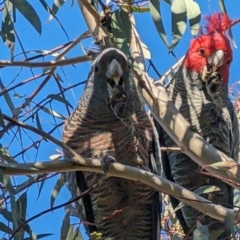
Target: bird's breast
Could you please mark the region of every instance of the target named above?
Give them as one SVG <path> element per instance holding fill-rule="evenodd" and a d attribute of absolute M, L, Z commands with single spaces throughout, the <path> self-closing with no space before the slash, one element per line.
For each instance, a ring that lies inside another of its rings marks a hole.
<path fill-rule="evenodd" d="M 66 124 L 63 135 L 64 141 L 80 155 L 89 158 L 100 159 L 105 155 L 111 155 L 120 163 L 143 168 L 147 168 L 149 164 L 149 154 L 148 149 L 152 139 L 153 130 L 152 123 L 148 115 L 143 111 L 131 116 L 128 123 L 132 123 L 127 125 L 123 121 L 117 118 L 105 120 L 102 118 L 95 118 L 86 116 L 80 120 L 79 115 L 77 124 L 73 124 L 74 120 L 74 116 L 72 116 L 72 124 L 70 125 Z"/>

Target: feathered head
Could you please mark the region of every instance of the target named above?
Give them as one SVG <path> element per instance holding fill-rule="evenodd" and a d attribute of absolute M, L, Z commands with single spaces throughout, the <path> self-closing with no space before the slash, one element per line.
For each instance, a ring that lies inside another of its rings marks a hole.
<path fill-rule="evenodd" d="M 191 41 L 191 43 L 183 64 L 188 70 L 200 73 L 203 80 L 207 80 L 203 78 L 205 74 L 210 68 L 212 72 L 217 71 L 221 73 L 224 83 L 227 83 L 229 78 L 229 67 L 232 60 L 232 51 L 229 38 L 225 32 L 230 28 L 240 22 L 240 19 L 234 21 L 230 20 L 229 16 L 224 13 L 214 13 L 213 15 L 206 17 L 206 26 L 203 27 L 205 29 L 201 28 L 199 36 Z"/>

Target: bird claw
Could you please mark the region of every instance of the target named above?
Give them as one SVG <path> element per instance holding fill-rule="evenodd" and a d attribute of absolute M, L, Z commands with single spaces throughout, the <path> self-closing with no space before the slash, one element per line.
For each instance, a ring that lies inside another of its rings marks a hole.
<path fill-rule="evenodd" d="M 111 156 L 107 155 L 106 155 L 102 157 L 101 161 L 101 165 L 103 170 L 106 175 L 109 168 L 110 164 L 116 162 L 115 158 Z"/>

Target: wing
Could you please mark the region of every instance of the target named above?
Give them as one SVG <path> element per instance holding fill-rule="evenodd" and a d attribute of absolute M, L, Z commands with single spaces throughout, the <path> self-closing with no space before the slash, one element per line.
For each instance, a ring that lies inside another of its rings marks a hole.
<path fill-rule="evenodd" d="M 162 208 L 161 204 L 162 202 L 162 198 L 161 193 L 157 192 L 155 192 L 153 196 L 152 211 L 152 235 L 152 239 L 160 240 L 158 239 L 160 239 L 161 223 L 161 218 Z M 159 145 L 158 140 L 158 135 L 155 128 L 154 129 L 153 138 L 152 136 L 153 141 L 151 143 L 150 141 L 149 152 L 149 160 L 150 165 L 149 167 L 152 173 L 153 173 L 160 176 L 162 175 L 161 162 L 161 154 Z"/>
<path fill-rule="evenodd" d="M 170 166 L 167 152 L 163 151 L 161 151 L 161 155 L 163 170 L 163 172 L 166 178 L 167 179 L 173 182 L 175 181 L 173 180 Z M 158 138 L 159 144 L 161 147 L 166 146 L 163 135 L 166 134 L 160 124 L 154 119 L 153 119 L 157 132 L 159 136 L 159 140 Z M 179 210 L 175 213 L 185 233 L 187 233 L 189 229 L 189 228 L 186 223 L 186 221 L 185 221 L 181 210 Z M 180 201 L 177 199 L 169 195 L 169 198 L 171 202 L 173 209 L 174 209 L 179 205 Z M 172 141 L 172 145 L 174 146 L 175 145 L 174 141 Z"/>
<path fill-rule="evenodd" d="M 230 133 L 231 143 L 231 156 L 234 160 L 238 162 L 240 161 L 239 156 L 239 126 L 237 117 L 235 113 L 234 108 L 229 99 L 230 105 L 228 108 L 230 117 L 231 117 L 232 129 Z M 239 202 L 240 191 L 237 189 L 233 189 L 232 187 L 232 195 L 231 202 L 228 204 L 235 206 L 235 207 L 239 207 L 240 203 Z"/>
<path fill-rule="evenodd" d="M 65 175 L 67 186 L 72 195 L 73 198 L 77 198 L 83 193 L 88 190 L 88 188 L 82 171 L 72 172 L 64 173 Z M 74 151 L 78 150 L 76 148 L 78 140 L 77 133 L 77 126 L 79 110 L 78 106 L 71 115 L 67 121 L 64 131 L 63 140 L 67 145 L 71 146 Z M 91 201 L 90 194 L 84 194 L 80 199 L 73 204 L 74 210 L 77 214 L 80 219 L 87 222 L 92 223 L 94 222 L 94 216 Z M 84 89 L 85 92 L 88 82 L 92 82 L 94 76 L 92 71 L 93 65 L 89 72 L 87 82 Z M 96 231 L 96 226 L 88 224 L 85 230 L 89 233 Z M 69 157 L 65 152 L 65 158 Z"/>

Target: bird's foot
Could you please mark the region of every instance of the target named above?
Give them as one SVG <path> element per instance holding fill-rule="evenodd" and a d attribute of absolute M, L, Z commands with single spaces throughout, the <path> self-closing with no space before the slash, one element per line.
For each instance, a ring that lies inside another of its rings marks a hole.
<path fill-rule="evenodd" d="M 102 157 L 101 161 L 101 165 L 103 170 L 106 175 L 109 168 L 110 164 L 116 162 L 115 158 L 111 156 L 107 155 L 106 155 Z"/>

